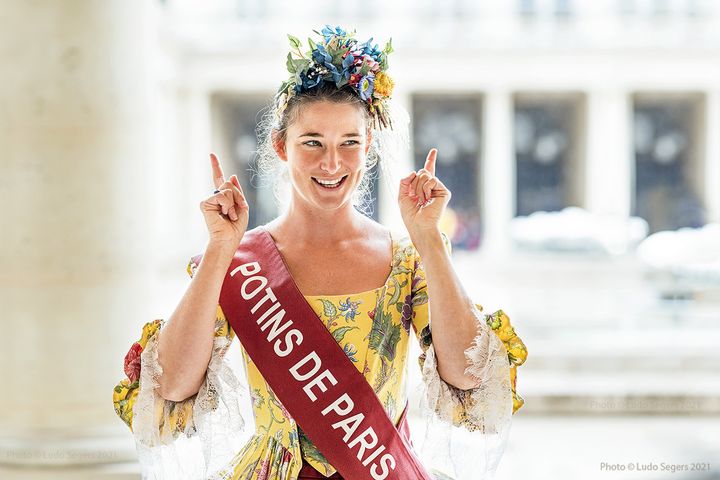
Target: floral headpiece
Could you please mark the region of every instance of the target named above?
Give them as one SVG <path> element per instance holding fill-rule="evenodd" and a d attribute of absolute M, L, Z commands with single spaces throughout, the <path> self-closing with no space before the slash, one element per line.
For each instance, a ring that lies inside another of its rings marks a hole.
<path fill-rule="evenodd" d="M 388 64 L 387 55 L 392 52 L 392 38 L 388 41 L 384 49 L 380 51 L 377 44 L 371 46 L 372 38 L 361 44 L 354 37 L 355 31 L 348 33 L 338 26 L 333 28 L 327 24 L 321 32 L 313 31 L 324 38 L 319 44 L 308 38 L 310 50 L 303 53 L 300 48 L 302 43 L 295 37 L 287 34 L 292 48 L 287 57 L 287 69 L 291 75 L 280 87 L 275 97 L 278 108 L 278 116 L 282 114 L 292 96 L 320 86 L 326 82 L 334 82 L 338 89 L 348 84 L 355 90 L 360 98 L 365 101 L 371 115 L 374 128 L 378 123 L 384 128 L 392 126 L 385 101 L 391 97 L 394 82 L 387 74 Z"/>

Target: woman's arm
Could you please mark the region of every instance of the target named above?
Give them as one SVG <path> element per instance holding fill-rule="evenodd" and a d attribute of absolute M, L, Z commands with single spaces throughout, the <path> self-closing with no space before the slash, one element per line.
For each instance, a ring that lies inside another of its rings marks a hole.
<path fill-rule="evenodd" d="M 158 334 L 158 361 L 162 368 L 164 374 L 158 379 L 160 395 L 167 400 L 181 401 L 197 393 L 203 381 L 211 357 L 218 300 L 225 276 L 233 257 L 235 248 L 224 244 L 210 242 L 188 288 L 167 323 Z"/>
<path fill-rule="evenodd" d="M 444 381 L 460 389 L 470 389 L 478 386 L 476 379 L 464 373 L 468 365 L 464 351 L 473 344 L 473 340 L 480 332 L 482 316 L 462 285 L 455 271 L 445 246 L 439 229 L 431 229 L 420 234 L 411 235 L 412 240 L 421 258 L 425 269 L 431 325 L 432 337 L 438 363 L 438 372 Z"/>

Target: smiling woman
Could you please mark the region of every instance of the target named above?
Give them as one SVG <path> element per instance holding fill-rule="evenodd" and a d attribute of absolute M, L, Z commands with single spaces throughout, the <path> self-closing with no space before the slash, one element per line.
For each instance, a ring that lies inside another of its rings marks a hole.
<path fill-rule="evenodd" d="M 292 206 L 299 206 L 305 202 L 323 208 L 337 208 L 351 199 L 354 192 L 363 182 L 367 170 L 366 159 L 372 140 L 372 134 L 368 124 L 367 108 L 354 97 L 352 101 L 335 101 L 332 96 L 325 97 L 318 95 L 305 104 L 296 102 L 288 108 L 288 115 L 298 112 L 294 121 L 281 130 L 274 130 L 273 135 L 275 152 L 280 160 L 285 163 L 292 183 Z"/>
<path fill-rule="evenodd" d="M 375 130 L 371 127 L 372 120 L 366 104 L 349 85 L 339 89 L 331 83 L 323 83 L 314 89 L 292 97 L 285 107 L 282 116 L 278 117 L 276 107 L 270 109 L 258 128 L 259 146 L 256 170 L 258 175 L 272 184 L 275 196 L 282 210 L 290 204 L 291 186 L 295 181 L 292 168 L 286 158 L 299 155 L 304 161 L 326 155 L 326 163 L 305 174 L 305 178 L 315 184 L 326 184 L 345 177 L 340 185 L 316 188 L 315 192 L 336 194 L 342 201 L 349 201 L 361 212 L 368 214 L 372 203 L 371 188 L 373 167 L 379 166 L 384 170 L 383 178 L 389 181 L 391 173 L 384 164 L 378 164 L 379 157 L 396 158 L 398 152 L 407 148 L 407 119 L 402 111 L 394 112 L 398 130 L 394 136 Z M 349 155 L 355 156 L 354 172 L 337 170 L 337 165 L 349 159 Z"/>
<path fill-rule="evenodd" d="M 528 354 L 504 311 L 487 314 L 467 295 L 452 266 L 450 240 L 437 226 L 452 194 L 435 174 L 437 149 L 430 149 L 424 167 L 393 184 L 406 232 L 389 230 L 361 213 L 370 198 L 368 171 L 379 161 L 382 167 L 397 159 L 399 145 L 407 145 L 407 117 L 389 101 L 393 83 L 386 72 L 390 43 L 381 51 L 369 41 L 361 44 L 339 27 L 322 29 L 322 41 L 303 54 L 295 37 L 289 38 L 300 59 L 288 58 L 289 80 L 282 85 L 260 130 L 260 169 L 280 180 L 276 193 L 288 194 L 284 212 L 271 222 L 248 231 L 249 206 L 236 175 L 227 179 L 216 156 L 210 158 L 216 192 L 200 203 L 210 238 L 204 254 L 193 256 L 186 269 L 193 281 L 168 321 L 149 321 L 125 358 L 126 377 L 115 387 L 113 400 L 117 414 L 133 430 L 142 464 L 150 478 L 217 478 L 237 480 L 301 480 L 313 478 L 353 479 L 468 480 L 492 477 L 503 452 L 512 415 L 524 402 L 515 392 L 516 369 Z M 428 426 L 420 454 L 410 439 L 407 414 L 411 395 L 419 395 Z M 241 448 L 233 442 L 245 423 L 238 415 L 238 394 L 249 390 L 256 430 Z M 409 346 L 414 336 L 423 352 L 418 359 L 424 390 L 412 393 L 408 387 Z M 233 339 L 239 339 L 248 386 L 241 386 L 224 355 Z"/>

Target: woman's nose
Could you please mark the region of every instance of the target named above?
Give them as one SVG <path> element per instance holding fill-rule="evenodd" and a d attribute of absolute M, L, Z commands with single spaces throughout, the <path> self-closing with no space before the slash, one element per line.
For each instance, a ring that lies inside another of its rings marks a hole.
<path fill-rule="evenodd" d="M 329 174 L 332 174 L 338 171 L 340 167 L 340 155 L 333 151 L 329 151 L 322 159 L 321 165 L 321 169 Z"/>

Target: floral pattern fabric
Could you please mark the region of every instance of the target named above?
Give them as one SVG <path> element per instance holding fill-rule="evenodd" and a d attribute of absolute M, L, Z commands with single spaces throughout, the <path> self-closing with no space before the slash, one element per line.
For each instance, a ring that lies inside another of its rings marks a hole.
<path fill-rule="evenodd" d="M 475 432 L 484 440 L 492 437 L 497 444 L 488 448 L 487 471 L 491 472 L 497 465 L 506 439 L 509 417 L 523 405 L 523 399 L 516 391 L 516 368 L 525 361 L 527 351 L 504 312 L 498 311 L 488 315 L 481 314 L 482 306 L 475 304 L 479 333 L 474 345 L 465 352 L 469 365 L 468 369 L 480 382 L 477 388 L 462 391 L 439 378 L 433 349 L 426 279 L 420 256 L 408 237 L 393 234 L 393 270 L 382 287 L 364 292 L 342 295 L 304 296 L 322 323 L 375 391 L 388 416 L 397 424 L 407 401 L 417 392 L 408 392 L 408 354 L 411 336 L 417 338 L 422 351 L 418 360 L 423 380 L 423 403 L 432 423 L 441 427 L 442 433 L 425 433 L 450 444 L 449 431 Z M 214 443 L 202 445 L 205 466 L 193 471 L 203 471 L 203 477 L 250 480 L 296 480 L 303 458 L 326 477 L 337 471 L 306 436 L 274 394 L 245 350 L 240 345 L 248 385 L 242 387 L 223 367 L 223 356 L 235 335 L 218 304 L 213 353 L 207 377 L 198 394 L 179 402 L 164 400 L 157 393 L 151 376 L 145 377 L 142 370 L 157 371 L 156 339 L 165 322 L 160 319 L 144 324 L 140 340 L 132 345 L 125 359 L 125 378 L 118 383 L 113 392 L 114 410 L 135 435 L 140 451 L 158 451 L 182 438 L 200 437 L 203 443 L 208 443 L 209 417 L 233 416 L 232 427 L 240 431 L 245 423 L 230 412 L 237 404 L 237 389 L 247 390 L 255 421 L 255 432 L 238 451 L 226 456 L 221 465 L 209 468 L 208 451 L 217 447 Z M 428 468 L 438 478 L 466 479 L 460 469 L 447 463 L 469 454 L 473 463 L 473 452 L 453 452 L 447 444 L 445 450 L 433 447 L 427 456 L 444 450 L 447 458 L 432 461 Z M 151 455 L 141 455 L 141 463 L 160 462 Z M 191 278 L 197 267 L 191 260 L 186 268 Z M 449 240 L 443 235 L 447 252 L 452 252 Z"/>

